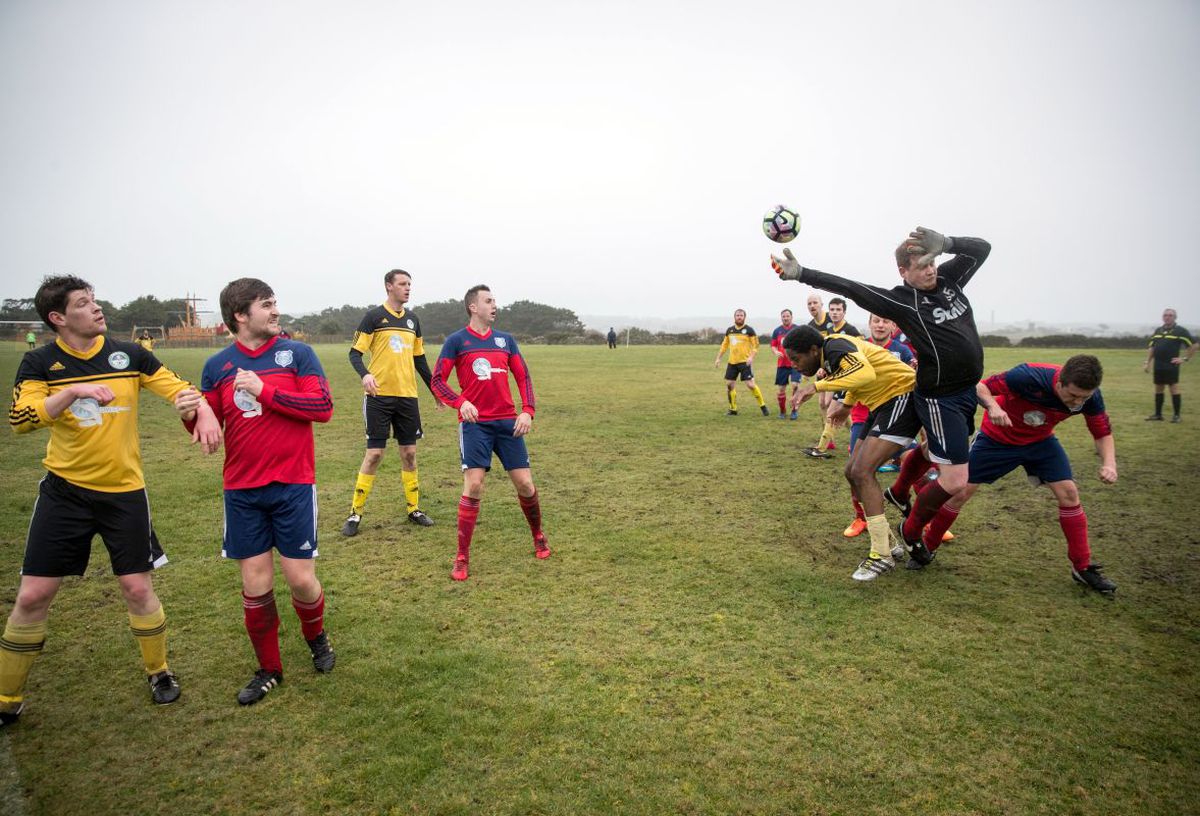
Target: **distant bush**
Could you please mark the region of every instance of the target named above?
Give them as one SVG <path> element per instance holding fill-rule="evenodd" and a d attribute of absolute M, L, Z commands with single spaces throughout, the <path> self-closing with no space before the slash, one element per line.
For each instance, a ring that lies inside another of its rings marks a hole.
<path fill-rule="evenodd" d="M 1017 345 L 1021 347 L 1065 348 L 1100 348 L 1141 349 L 1146 347 L 1147 338 L 1134 335 L 1126 335 L 1110 337 L 1095 337 L 1078 334 L 1057 334 L 1053 335 L 1023 337 Z"/>
<path fill-rule="evenodd" d="M 981 336 L 981 343 L 986 348 L 1008 348 L 1013 345 L 1011 340 L 1007 335 L 995 334 L 986 334 Z"/>

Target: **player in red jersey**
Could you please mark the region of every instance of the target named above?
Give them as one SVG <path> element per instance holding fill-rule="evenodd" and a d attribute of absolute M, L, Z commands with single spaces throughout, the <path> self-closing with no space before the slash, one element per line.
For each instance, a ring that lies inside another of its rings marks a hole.
<path fill-rule="evenodd" d="M 469 319 L 468 326 L 446 338 L 434 371 L 431 386 L 436 398 L 459 411 L 460 449 L 464 481 L 457 522 L 458 550 L 451 577 L 459 582 L 467 579 L 470 546 L 480 507 L 485 475 L 495 453 L 512 480 L 533 537 L 534 555 L 541 560 L 551 555 L 542 527 L 539 497 L 534 484 L 524 437 L 530 432 L 536 404 L 531 379 L 514 337 L 492 329 L 497 313 L 496 301 L 487 285 L 477 285 L 468 290 L 463 300 Z M 515 379 L 522 401 L 522 412 L 516 413 L 508 378 L 510 371 Z M 449 387 L 447 381 L 451 372 L 456 372 L 461 395 Z"/>
<path fill-rule="evenodd" d="M 1057 500 L 1059 519 L 1066 541 L 1074 580 L 1108 596 L 1115 592 L 1117 585 L 1102 574 L 1100 566 L 1092 563 L 1087 531 L 1087 523 L 1069 461 L 1053 430 L 1058 423 L 1078 413 L 1084 416 L 1101 460 L 1098 475 L 1103 484 L 1113 484 L 1117 479 L 1114 437 L 1099 388 L 1103 373 L 1099 359 L 1090 355 L 1075 355 L 1062 366 L 1029 362 L 986 379 L 977 384 L 977 393 L 986 413 L 970 452 L 968 485 L 944 504 L 924 532 L 924 544 L 931 554 L 936 553 L 944 531 L 949 530 L 962 508 L 982 484 L 990 484 L 1021 465 L 1034 483 L 1047 485 Z"/>
<path fill-rule="evenodd" d="M 781 324 L 772 331 L 770 346 L 777 359 L 777 367 L 775 381 L 777 388 L 777 399 L 780 419 L 787 419 L 787 392 L 788 384 L 791 383 L 793 395 L 798 391 L 803 377 L 796 372 L 782 347 L 782 341 L 793 326 L 793 312 L 789 309 L 782 309 L 781 314 Z M 793 420 L 797 419 L 797 412 L 794 408 L 789 416 Z"/>
<path fill-rule="evenodd" d="M 313 422 L 328 422 L 334 407 L 323 369 L 313 349 L 298 341 L 280 338 L 279 314 L 273 290 L 261 280 L 243 277 L 228 284 L 219 297 L 225 324 L 234 329 L 235 343 L 207 360 L 201 377 L 201 397 L 188 391 L 176 398 L 176 408 L 187 422 L 202 397 L 211 406 L 225 432 L 224 494 L 225 526 L 222 556 L 237 560 L 241 571 L 244 621 L 260 667 L 236 697 L 241 705 L 255 704 L 283 680 L 278 633 L 280 620 L 274 599 L 274 549 L 279 551 L 280 568 L 291 591 L 292 601 L 317 672 L 331 672 L 336 659 L 324 627 L 324 591 L 316 576 L 314 558 L 318 555 Z"/>

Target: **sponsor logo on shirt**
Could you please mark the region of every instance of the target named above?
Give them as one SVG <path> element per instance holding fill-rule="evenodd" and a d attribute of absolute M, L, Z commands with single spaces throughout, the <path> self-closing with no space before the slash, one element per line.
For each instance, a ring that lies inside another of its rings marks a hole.
<path fill-rule="evenodd" d="M 72 402 L 68 409 L 71 414 L 76 418 L 80 427 L 90 427 L 102 425 L 103 420 L 103 414 L 129 411 L 129 407 L 109 406 L 101 406 L 97 400 L 91 397 L 78 399 Z"/>
<path fill-rule="evenodd" d="M 288 367 L 292 365 L 294 358 L 293 351 L 288 349 L 277 351 L 274 355 L 274 360 L 277 365 L 281 367 Z"/>
<path fill-rule="evenodd" d="M 1023 413 L 1023 420 L 1026 425 L 1032 427 L 1039 427 L 1045 424 L 1046 420 L 1045 412 L 1034 410 Z"/>
<path fill-rule="evenodd" d="M 233 400 L 236 407 L 243 412 L 242 415 L 245 418 L 251 418 L 262 415 L 263 411 L 261 404 L 253 395 L 246 391 L 241 389 L 235 389 L 233 396 Z"/>
<path fill-rule="evenodd" d="M 410 346 L 406 344 L 401 336 L 397 334 L 393 334 L 389 339 L 389 345 L 392 351 L 396 353 L 401 353 Z"/>
<path fill-rule="evenodd" d="M 130 363 L 130 359 L 127 353 L 121 351 L 117 351 L 110 354 L 108 358 L 108 362 L 111 367 L 118 370 L 123 370 L 129 367 Z"/>
<path fill-rule="evenodd" d="M 966 313 L 969 308 L 962 300 L 955 299 L 950 309 L 945 309 L 941 307 L 933 308 L 932 315 L 936 324 L 941 324 L 947 321 L 956 319 Z"/>
<path fill-rule="evenodd" d="M 506 373 L 506 369 L 499 367 L 493 367 L 491 363 L 485 358 L 478 358 L 472 364 L 472 370 L 479 381 L 487 381 L 491 379 L 493 373 L 503 374 Z"/>

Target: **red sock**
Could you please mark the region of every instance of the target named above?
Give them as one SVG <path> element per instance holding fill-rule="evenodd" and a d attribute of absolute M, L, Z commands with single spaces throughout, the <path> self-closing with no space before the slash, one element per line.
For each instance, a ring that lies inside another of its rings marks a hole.
<path fill-rule="evenodd" d="M 919 481 L 931 467 L 931 463 L 926 457 L 922 448 L 918 446 L 905 454 L 901 461 L 900 469 L 894 482 L 891 487 L 893 495 L 902 500 L 906 498 L 913 485 Z"/>
<path fill-rule="evenodd" d="M 531 496 L 527 497 L 518 495 L 519 502 L 530 527 L 531 531 L 535 537 L 542 531 L 541 524 L 541 518 L 539 498 L 536 490 Z"/>
<path fill-rule="evenodd" d="M 785 413 L 786 403 L 786 394 L 782 393 L 778 393 L 777 398 L 780 414 Z"/>
<path fill-rule="evenodd" d="M 925 525 L 930 522 L 951 495 L 937 482 L 931 482 L 918 493 L 911 512 L 905 521 L 903 531 L 905 536 L 908 540 L 913 541 L 921 538 Z"/>
<path fill-rule="evenodd" d="M 948 504 L 943 504 L 925 530 L 923 541 L 930 552 L 936 551 L 942 542 L 943 535 L 952 525 L 959 515 L 959 511 Z"/>
<path fill-rule="evenodd" d="M 469 551 L 473 534 L 480 508 L 480 500 L 463 495 L 460 500 L 457 523 L 458 549 L 458 557 L 469 558 Z"/>
<path fill-rule="evenodd" d="M 1081 505 L 1076 505 L 1072 507 L 1059 507 L 1059 518 L 1060 524 L 1067 541 L 1067 549 L 1068 557 L 1076 570 L 1084 570 L 1090 565 L 1091 559 L 1087 531 L 1087 517 Z"/>
<path fill-rule="evenodd" d="M 856 496 L 852 495 L 852 503 L 855 513 L 855 517 L 860 520 L 865 520 L 865 512 L 863 507 L 859 500 Z"/>
<path fill-rule="evenodd" d="M 303 635 L 306 640 L 312 640 L 324 631 L 323 618 L 325 600 L 323 591 L 315 601 L 309 602 L 303 602 L 292 596 L 292 604 L 295 611 L 300 620 Z"/>
<path fill-rule="evenodd" d="M 243 591 L 244 622 L 259 664 L 260 668 L 282 674 L 280 651 L 278 638 L 279 618 L 273 592 L 255 597 L 246 596 Z"/>

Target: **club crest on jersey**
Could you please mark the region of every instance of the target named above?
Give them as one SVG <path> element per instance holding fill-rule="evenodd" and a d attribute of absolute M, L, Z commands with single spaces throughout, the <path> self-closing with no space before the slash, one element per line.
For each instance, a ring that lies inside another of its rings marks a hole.
<path fill-rule="evenodd" d="M 411 319 L 407 319 L 406 321 L 406 325 L 409 329 L 413 329 L 414 327 L 414 323 Z"/>
<path fill-rule="evenodd" d="M 483 381 L 490 380 L 492 372 L 492 367 L 489 361 L 484 358 L 478 358 L 472 364 L 472 372 L 476 375 L 477 379 Z"/>
<path fill-rule="evenodd" d="M 130 358 L 127 353 L 120 351 L 112 352 L 108 357 L 108 362 L 111 367 L 118 370 L 123 370 L 128 368 L 130 364 Z"/>
<path fill-rule="evenodd" d="M 495 343 L 497 347 L 502 348 L 506 348 L 506 341 L 504 337 L 497 336 L 495 339 Z"/>
<path fill-rule="evenodd" d="M 1041 411 L 1032 410 L 1034 411 L 1028 411 L 1023 414 L 1023 420 L 1026 425 L 1030 427 L 1039 427 L 1045 424 L 1046 420 L 1046 415 Z"/>
<path fill-rule="evenodd" d="M 287 367 L 292 365 L 294 358 L 293 351 L 289 349 L 277 351 L 274 355 L 274 360 L 277 365 L 281 367 Z"/>

